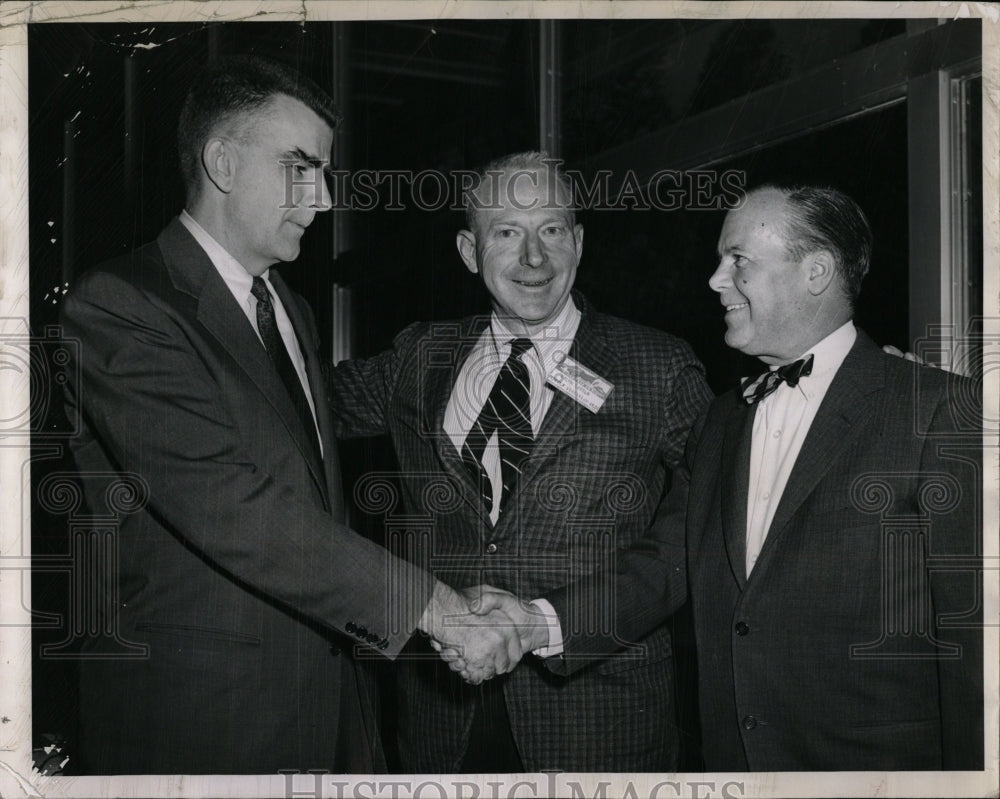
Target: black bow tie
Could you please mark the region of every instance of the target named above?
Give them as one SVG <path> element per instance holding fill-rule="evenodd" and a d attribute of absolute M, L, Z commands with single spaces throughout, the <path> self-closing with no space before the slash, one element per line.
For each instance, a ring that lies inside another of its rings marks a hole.
<path fill-rule="evenodd" d="M 775 391 L 782 381 L 792 387 L 796 386 L 801 377 L 811 375 L 813 364 L 813 355 L 810 354 L 807 358 L 798 360 L 773 370 L 769 370 L 756 378 L 747 378 L 742 381 L 741 386 L 744 401 L 750 405 L 755 404 Z"/>

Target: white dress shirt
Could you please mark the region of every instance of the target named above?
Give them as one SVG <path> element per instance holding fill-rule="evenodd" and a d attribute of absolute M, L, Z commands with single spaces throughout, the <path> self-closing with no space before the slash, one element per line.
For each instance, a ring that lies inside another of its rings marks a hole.
<path fill-rule="evenodd" d="M 460 455 L 468 434 L 479 415 L 510 352 L 511 341 L 524 336 L 513 334 L 494 312 L 489 326 L 481 335 L 460 370 L 445 412 L 443 427 Z M 556 390 L 547 385 L 547 376 L 569 352 L 582 316 L 570 297 L 565 306 L 551 323 L 530 337 L 533 346 L 521 358 L 528 370 L 530 382 L 529 393 L 530 413 L 533 435 L 537 436 Z M 490 511 L 491 522 L 495 524 L 499 516 L 503 488 L 502 483 L 498 435 L 495 430 L 487 443 L 483 456 L 483 465 L 492 489 L 493 505 Z M 557 655 L 563 651 L 563 641 L 560 623 L 552 605 L 546 600 L 538 599 L 533 601 L 544 616 L 549 628 L 549 645 L 534 652 L 541 657 Z"/>
<path fill-rule="evenodd" d="M 261 339 L 256 320 L 257 301 L 251 292 L 253 276 L 183 209 L 179 217 L 180 221 L 192 235 L 205 252 L 246 316 L 257 336 Z M 300 381 L 315 424 L 316 420 L 315 408 L 305 368 L 305 361 L 289 317 L 269 280 L 269 269 L 261 275 L 271 297 L 278 329 Z M 322 443 L 317 424 L 316 433 L 322 455 Z"/>
<path fill-rule="evenodd" d="M 800 356 L 814 355 L 812 374 L 800 378 L 795 388 L 782 381 L 774 392 L 757 403 L 754 416 L 750 457 L 747 514 L 746 571 L 749 576 L 758 558 L 795 462 L 818 410 L 836 374 L 856 339 L 856 329 L 850 320 Z"/>

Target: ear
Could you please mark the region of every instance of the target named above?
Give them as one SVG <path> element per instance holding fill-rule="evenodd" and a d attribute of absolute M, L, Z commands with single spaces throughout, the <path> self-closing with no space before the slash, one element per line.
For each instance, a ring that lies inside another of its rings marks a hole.
<path fill-rule="evenodd" d="M 209 180 L 222 192 L 227 194 L 233 190 L 237 162 L 236 151 L 231 141 L 221 138 L 212 138 L 207 141 L 202 152 L 202 165 Z"/>
<path fill-rule="evenodd" d="M 583 225 L 578 223 L 574 225 L 573 233 L 576 244 L 576 251 L 578 262 L 582 255 L 584 232 Z"/>
<path fill-rule="evenodd" d="M 814 296 L 818 296 L 824 293 L 832 283 L 837 274 L 836 263 L 832 254 L 826 250 L 818 250 L 807 255 L 804 261 L 803 266 L 807 273 L 807 290 Z"/>
<path fill-rule="evenodd" d="M 475 274 L 479 272 L 478 264 L 476 254 L 476 236 L 472 231 L 463 229 L 458 232 L 456 238 L 456 245 L 461 258 L 469 271 Z"/>

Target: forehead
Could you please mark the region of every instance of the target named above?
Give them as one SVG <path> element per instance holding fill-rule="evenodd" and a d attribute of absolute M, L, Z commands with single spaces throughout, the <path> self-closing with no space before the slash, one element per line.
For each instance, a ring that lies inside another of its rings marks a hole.
<path fill-rule="evenodd" d="M 776 245 L 784 247 L 787 241 L 787 201 L 781 193 L 773 190 L 765 190 L 750 196 L 742 207 L 729 211 L 725 219 L 719 241 L 719 253 L 732 249 L 756 246 Z"/>
<path fill-rule="evenodd" d="M 501 174 L 487 174 L 474 194 L 478 198 L 477 217 L 493 220 L 500 218 L 525 216 L 535 219 L 546 217 L 562 218 L 570 216 L 572 198 L 567 188 L 558 180 L 555 172 L 551 170 L 527 168 L 510 170 Z"/>
<path fill-rule="evenodd" d="M 332 146 L 333 131 L 327 122 L 301 101 L 286 95 L 280 94 L 274 96 L 265 104 L 247 116 L 243 123 L 261 144 L 278 152 L 297 148 L 312 156 L 326 158 Z"/>

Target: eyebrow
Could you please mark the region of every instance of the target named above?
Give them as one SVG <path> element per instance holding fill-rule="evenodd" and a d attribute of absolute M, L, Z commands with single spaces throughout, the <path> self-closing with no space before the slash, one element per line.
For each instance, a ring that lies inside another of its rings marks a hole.
<path fill-rule="evenodd" d="M 281 154 L 283 159 L 288 159 L 306 162 L 312 166 L 319 168 L 325 168 L 329 163 L 327 160 L 308 154 L 299 147 L 296 147 L 285 151 Z"/>
<path fill-rule="evenodd" d="M 490 228 L 502 225 L 524 227 L 524 222 L 510 217 L 500 216 L 490 222 Z M 571 227 L 568 215 L 551 215 L 538 224 L 543 227 L 554 224 L 563 224 Z"/>

